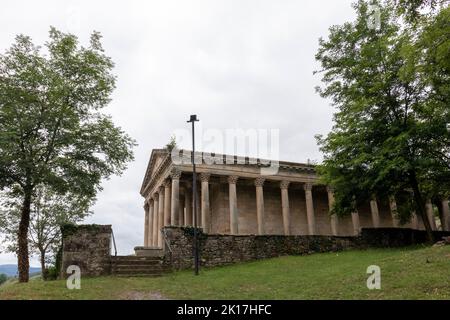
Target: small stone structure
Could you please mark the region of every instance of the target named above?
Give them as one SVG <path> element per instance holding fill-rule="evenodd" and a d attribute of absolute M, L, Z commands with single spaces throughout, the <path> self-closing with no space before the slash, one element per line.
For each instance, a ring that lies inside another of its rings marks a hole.
<path fill-rule="evenodd" d="M 293 236 L 275 235 L 216 235 L 199 233 L 200 264 L 207 267 L 218 266 L 242 262 L 269 258 L 286 255 L 299 255 L 323 252 L 330 252 L 348 249 L 363 249 L 371 247 L 401 247 L 426 242 L 426 232 L 418 230 L 395 228 L 368 228 L 361 230 L 360 236 L 321 236 L 297 235 Z M 193 267 L 193 228 L 185 227 L 164 227 L 167 242 L 165 250 L 166 254 L 166 261 L 172 265 L 173 269 L 185 269 Z M 450 234 L 450 232 L 434 232 L 437 239 Z"/>
<path fill-rule="evenodd" d="M 67 277 L 66 270 L 71 265 L 76 265 L 80 267 L 82 276 L 97 276 L 111 274 L 111 236 L 112 230 L 111 225 L 94 225 L 67 225 L 62 228 L 63 246 L 61 277 L 63 278 Z"/>

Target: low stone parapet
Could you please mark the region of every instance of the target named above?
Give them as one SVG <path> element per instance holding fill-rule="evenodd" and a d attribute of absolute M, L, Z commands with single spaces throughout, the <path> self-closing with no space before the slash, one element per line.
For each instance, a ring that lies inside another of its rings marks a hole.
<path fill-rule="evenodd" d="M 349 249 L 363 249 L 373 247 L 401 247 L 426 242 L 426 231 L 398 228 L 363 228 L 359 236 L 294 235 L 290 236 L 278 235 L 235 235 L 205 234 L 199 229 L 199 238 L 200 262 L 202 266 L 211 267 L 261 259 L 271 258 L 286 255 L 300 255 L 323 252 L 331 252 Z M 193 227 L 165 227 L 164 232 L 167 242 L 165 250 L 167 260 L 171 264 L 173 269 L 184 269 L 193 267 Z M 450 232 L 435 232 L 436 239 L 449 234 Z"/>

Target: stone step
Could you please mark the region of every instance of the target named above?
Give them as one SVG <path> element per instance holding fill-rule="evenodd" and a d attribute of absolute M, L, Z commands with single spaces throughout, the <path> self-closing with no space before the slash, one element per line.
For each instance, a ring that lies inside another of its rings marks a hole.
<path fill-rule="evenodd" d="M 166 266 L 149 266 L 151 267 L 145 266 L 135 266 L 125 265 L 123 266 L 112 266 L 111 270 L 115 271 L 118 270 L 132 270 L 130 271 L 137 270 L 152 270 L 159 271 L 170 270 L 170 268 Z"/>
<path fill-rule="evenodd" d="M 112 273 L 119 273 L 166 273 L 170 271 L 171 270 L 165 269 L 114 269 L 116 270 L 112 270 L 111 269 Z"/>
<path fill-rule="evenodd" d="M 162 259 L 162 257 L 156 256 L 119 256 L 114 257 L 114 255 L 111 260 L 114 261 L 161 261 Z"/>
<path fill-rule="evenodd" d="M 113 274 L 114 276 L 119 277 L 160 277 L 164 275 L 161 273 L 143 273 L 141 274 Z"/>
<path fill-rule="evenodd" d="M 126 260 L 122 261 L 113 261 L 112 260 L 111 265 L 148 265 L 148 266 L 164 264 L 163 263 L 161 260 L 149 261 L 130 260 L 129 260 Z"/>

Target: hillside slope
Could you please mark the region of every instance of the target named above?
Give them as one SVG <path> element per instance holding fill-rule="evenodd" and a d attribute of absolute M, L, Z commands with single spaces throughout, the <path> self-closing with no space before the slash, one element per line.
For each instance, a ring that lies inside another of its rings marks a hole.
<path fill-rule="evenodd" d="M 194 277 L 192 271 L 176 272 L 160 278 L 124 278 L 105 277 L 81 279 L 81 290 L 67 290 L 65 281 L 56 281 L 44 282 L 38 279 L 24 285 L 9 284 L 0 288 L 0 299 L 353 299 L 450 299 L 450 246 L 442 247 L 415 247 L 399 249 L 375 249 L 360 251 L 314 254 L 307 256 L 289 256 L 229 266 L 201 270 L 200 276 Z M 367 267 L 371 265 L 378 265 L 381 269 L 381 290 L 369 290 L 366 285 L 368 277 Z"/>

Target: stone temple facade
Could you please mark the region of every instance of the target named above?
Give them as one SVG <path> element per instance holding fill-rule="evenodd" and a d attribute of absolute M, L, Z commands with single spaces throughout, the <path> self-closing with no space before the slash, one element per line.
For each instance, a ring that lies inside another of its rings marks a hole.
<path fill-rule="evenodd" d="M 276 174 L 264 175 L 262 169 L 268 166 L 267 161 L 223 155 L 215 155 L 196 153 L 197 187 L 196 201 L 197 205 L 197 224 L 206 234 L 261 235 L 325 235 L 346 236 L 357 235 L 361 228 L 404 227 L 415 229 L 423 229 L 423 224 L 419 216 L 414 215 L 410 222 L 401 226 L 395 215 L 395 199 L 375 199 L 360 207 L 350 216 L 340 218 L 328 213 L 334 198 L 332 189 L 320 184 L 313 165 L 279 161 Z M 181 151 L 176 159 L 165 149 L 153 149 L 140 193 L 144 198 L 145 221 L 144 234 L 144 247 L 163 248 L 164 236 L 162 232 L 164 226 L 193 226 L 192 174 L 191 151 Z M 450 221 L 448 209 L 448 200 L 445 200 L 442 221 L 442 230 L 448 230 Z M 431 202 L 427 206 L 432 228 L 437 229 Z"/>

